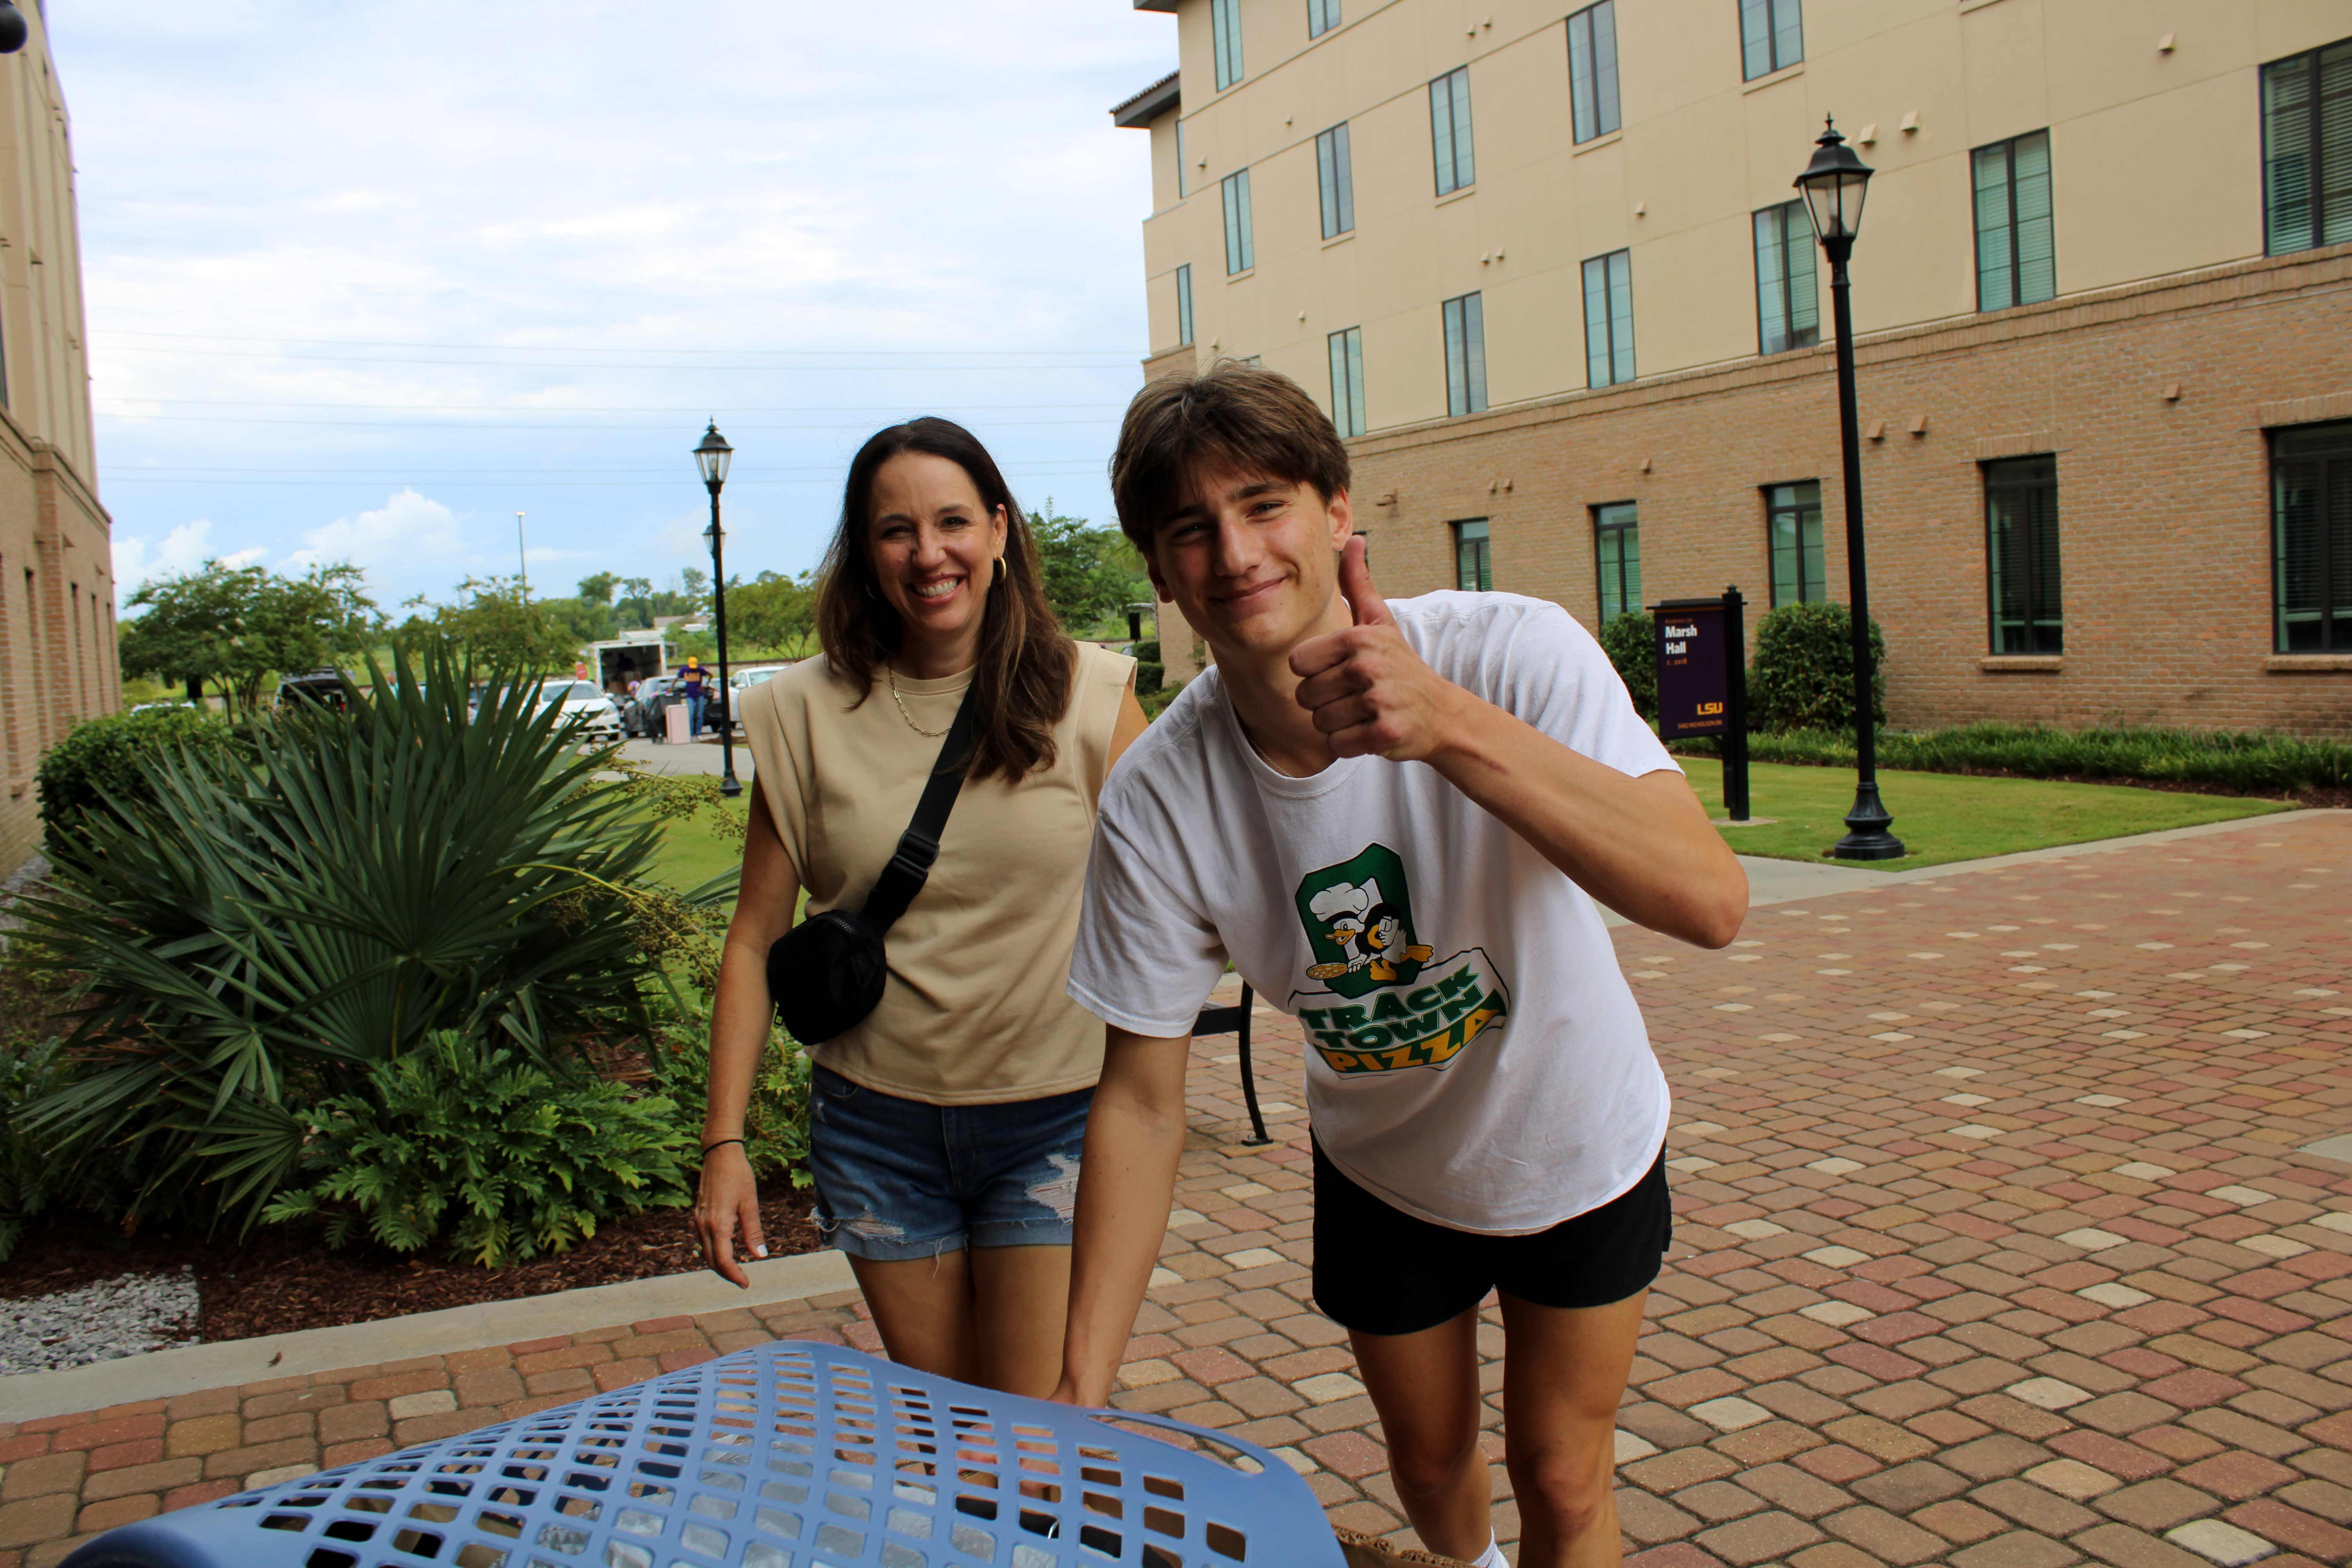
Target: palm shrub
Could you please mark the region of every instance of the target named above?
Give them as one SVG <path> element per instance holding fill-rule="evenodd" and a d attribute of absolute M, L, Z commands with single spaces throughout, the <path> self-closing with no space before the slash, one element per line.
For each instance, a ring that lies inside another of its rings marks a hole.
<path fill-rule="evenodd" d="M 594 1235 L 600 1220 L 688 1201 L 681 1152 L 693 1145 L 672 1101 L 659 1096 L 635 1098 L 623 1085 L 588 1077 L 558 1078 L 508 1049 L 446 1029 L 397 1058 L 374 1063 L 360 1089 L 324 1100 L 298 1118 L 307 1134 L 299 1166 L 313 1181 L 280 1192 L 264 1212 L 269 1222 L 320 1220 L 328 1247 L 341 1247 L 364 1231 L 394 1250 L 413 1253 L 445 1238 L 456 1255 L 489 1268 L 563 1250 Z"/>
<path fill-rule="evenodd" d="M 1771 610 L 1759 622 L 1748 684 L 1749 710 L 1767 731 L 1810 730 L 1853 731 L 1854 714 L 1851 613 L 1845 605 L 1815 601 L 1787 604 Z M 1883 631 L 1874 620 L 1869 628 L 1874 669 L 1872 701 L 1874 721 L 1884 725 L 1885 656 Z"/>
<path fill-rule="evenodd" d="M 1656 661 L 1657 656 L 1654 626 L 1647 611 L 1625 611 L 1605 622 L 1599 640 L 1642 718 L 1654 723 L 1657 718 Z"/>
<path fill-rule="evenodd" d="M 508 679 L 470 716 L 465 700 L 469 674 L 445 648 L 416 669 L 404 655 L 341 714 L 314 706 L 257 721 L 247 747 L 156 754 L 140 765 L 151 800 L 84 820 L 89 854 L 63 863 L 48 894 L 24 901 L 29 942 L 47 966 L 77 975 L 74 1080 L 28 1105 L 18 1124 L 50 1142 L 61 1163 L 129 1169 L 139 1182 L 127 1223 L 171 1212 L 249 1224 L 295 1170 L 310 1108 L 363 1089 L 372 1072 L 441 1030 L 507 1048 L 555 1079 L 580 1072 L 581 1046 L 594 1036 L 645 1031 L 645 990 L 661 973 L 646 952 L 646 874 L 659 833 L 630 794 L 593 781 L 603 763 L 556 731 L 557 709 L 532 713 L 526 682 Z"/>

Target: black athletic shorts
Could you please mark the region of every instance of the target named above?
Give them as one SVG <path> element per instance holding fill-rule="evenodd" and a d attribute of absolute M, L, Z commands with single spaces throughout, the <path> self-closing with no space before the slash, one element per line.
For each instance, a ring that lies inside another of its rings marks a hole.
<path fill-rule="evenodd" d="M 1351 1331 L 1382 1335 L 1406 1334 L 1433 1328 L 1477 1305 L 1493 1288 L 1538 1305 L 1573 1309 L 1606 1305 L 1637 1294 L 1655 1279 L 1671 1237 L 1671 1209 L 1662 1150 L 1647 1173 L 1622 1196 L 1541 1232 L 1526 1235 L 1487 1235 L 1448 1228 L 1402 1212 L 1355 1184 L 1328 1161 L 1318 1142 L 1312 1149 L 1315 1199 L 1313 1292 L 1318 1310 Z"/>

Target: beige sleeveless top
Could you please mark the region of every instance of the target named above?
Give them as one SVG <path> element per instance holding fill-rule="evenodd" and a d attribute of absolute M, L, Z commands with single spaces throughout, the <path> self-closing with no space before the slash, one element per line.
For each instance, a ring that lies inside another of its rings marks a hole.
<path fill-rule="evenodd" d="M 887 933 L 888 980 L 877 1008 L 848 1034 L 812 1048 L 816 1061 L 852 1081 L 887 1094 L 938 1104 L 996 1103 L 1039 1098 L 1093 1086 L 1101 1072 L 1106 1027 L 1066 993 L 1098 795 L 1108 771 L 1110 742 L 1135 661 L 1081 643 L 1069 706 L 1056 730 L 1054 764 L 1010 784 L 1001 777 L 967 782 L 955 803 L 926 886 Z M 760 787 L 808 896 L 807 913 L 861 906 L 905 830 L 943 742 L 909 725 L 943 732 L 950 724 L 971 677 L 897 681 L 898 702 L 880 676 L 864 703 L 820 656 L 750 689 L 740 700 Z"/>

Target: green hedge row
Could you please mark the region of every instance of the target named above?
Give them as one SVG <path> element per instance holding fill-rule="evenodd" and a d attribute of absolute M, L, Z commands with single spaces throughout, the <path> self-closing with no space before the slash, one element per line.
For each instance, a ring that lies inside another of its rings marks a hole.
<path fill-rule="evenodd" d="M 1851 729 L 1853 712 L 1851 616 L 1845 605 L 1815 602 L 1782 605 L 1763 616 L 1753 629 L 1754 652 L 1747 678 L 1750 722 L 1768 730 Z M 1657 717 L 1655 634 L 1650 614 L 1637 611 L 1623 613 L 1605 623 L 1599 639 L 1642 717 L 1655 723 Z M 1870 629 L 1874 666 L 1873 706 L 1877 722 L 1885 723 L 1886 648 L 1882 629 L 1874 622 Z"/>
<path fill-rule="evenodd" d="M 1882 731 L 1877 740 L 1877 763 L 1883 768 L 1957 773 L 2000 773 L 2031 777 L 2126 780 L 2195 785 L 2273 795 L 2352 789 L 2352 742 L 2269 734 L 2105 726 L 2079 731 L 1989 721 L 1951 729 L 1916 732 Z M 1750 735 L 1750 756 L 1753 761 L 1849 767 L 1856 759 L 1851 733 L 1819 729 Z"/>

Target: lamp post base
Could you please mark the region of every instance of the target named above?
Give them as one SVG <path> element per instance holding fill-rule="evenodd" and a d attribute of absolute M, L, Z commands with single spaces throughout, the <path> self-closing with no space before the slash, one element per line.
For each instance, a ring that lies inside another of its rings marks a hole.
<path fill-rule="evenodd" d="M 724 773 L 720 782 L 719 793 L 725 798 L 732 799 L 740 796 L 743 788 L 730 769 Z"/>
<path fill-rule="evenodd" d="M 1903 858 L 1907 852 L 1904 844 L 1888 831 L 1893 819 L 1881 800 L 1874 778 L 1859 784 L 1854 805 L 1843 819 L 1850 832 L 1832 847 L 1832 856 L 1840 859 L 1872 861 Z"/>

